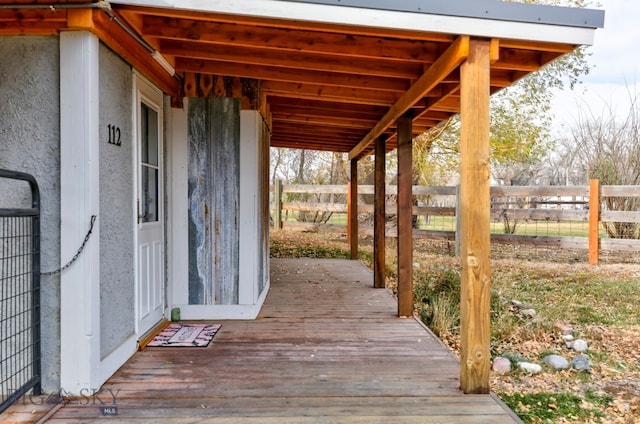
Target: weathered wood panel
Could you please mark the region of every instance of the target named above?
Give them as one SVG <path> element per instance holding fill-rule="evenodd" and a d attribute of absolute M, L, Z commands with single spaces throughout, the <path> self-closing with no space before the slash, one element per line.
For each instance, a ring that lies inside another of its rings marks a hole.
<path fill-rule="evenodd" d="M 638 252 L 640 249 L 640 240 L 634 239 L 600 239 L 600 246 L 601 250 L 608 251 L 615 251 Z"/>
<path fill-rule="evenodd" d="M 184 422 L 247 423 L 405 423 L 427 422 L 460 423 L 511 423 L 515 421 L 492 396 L 484 395 L 464 395 L 459 388 L 459 364 L 455 356 L 416 320 L 396 318 L 396 302 L 388 291 L 371 289 L 372 273 L 358 261 L 345 260 L 272 259 L 272 287 L 258 319 L 254 321 L 223 321 L 221 329 L 207 348 L 150 348 L 138 353 L 103 386 L 101 399 L 111 403 L 110 393 L 115 393 L 118 415 L 112 421 L 132 423 L 180 423 Z M 100 416 L 99 404 L 69 403 L 52 416 L 48 423 L 91 423 L 110 419 Z"/>
<path fill-rule="evenodd" d="M 239 189 L 240 172 L 239 167 L 239 100 L 226 98 L 190 98 L 188 115 L 189 159 L 189 297 L 190 304 L 238 304 L 239 231 L 238 227 Z"/>

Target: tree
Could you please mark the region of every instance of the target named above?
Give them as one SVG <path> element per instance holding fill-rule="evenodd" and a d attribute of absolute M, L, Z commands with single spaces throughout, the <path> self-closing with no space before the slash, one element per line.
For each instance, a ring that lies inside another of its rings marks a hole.
<path fill-rule="evenodd" d="M 574 173 L 581 173 L 589 178 L 598 179 L 602 185 L 640 185 L 640 94 L 628 90 L 630 105 L 626 116 L 618 116 L 613 106 L 608 105 L 602 115 L 596 116 L 589 107 L 580 108 L 577 122 L 572 129 L 572 140 L 565 143 L 565 154 L 573 158 L 572 168 Z M 605 229 L 611 238 L 640 238 L 640 227 L 634 223 L 603 223 Z M 623 197 L 606 197 L 602 205 L 609 210 L 625 211 L 638 210 L 640 203 L 637 198 Z"/>
<path fill-rule="evenodd" d="M 550 131 L 552 119 L 551 110 L 554 89 L 573 89 L 590 70 L 587 60 L 589 54 L 587 48 L 581 47 L 576 50 L 553 61 L 537 71 L 528 75 L 514 85 L 499 92 L 491 98 L 491 130 L 490 140 L 492 152 L 492 177 L 496 180 L 508 185 L 518 185 L 534 183 L 544 169 L 543 160 L 555 144 Z M 457 114 L 448 122 L 421 137 L 417 138 L 414 149 L 414 163 L 422 170 L 419 180 L 445 184 L 459 170 L 459 118 Z M 586 7 L 590 2 L 584 0 L 524 0 L 525 3 Z"/>

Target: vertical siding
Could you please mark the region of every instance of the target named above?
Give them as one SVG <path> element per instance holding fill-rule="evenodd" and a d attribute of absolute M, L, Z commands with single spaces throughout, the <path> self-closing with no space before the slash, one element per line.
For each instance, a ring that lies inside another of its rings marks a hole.
<path fill-rule="evenodd" d="M 240 103 L 238 99 L 222 98 L 190 98 L 188 116 L 189 160 L 189 304 L 238 304 L 239 284 L 239 228 L 238 223 L 240 174 L 239 169 L 240 147 Z"/>
<path fill-rule="evenodd" d="M 212 205 L 211 216 L 213 231 L 211 235 L 213 252 L 213 278 L 216 289 L 216 303 L 223 304 L 238 304 L 239 260 L 239 222 L 240 150 L 240 99 L 224 98 L 209 99 L 211 124 L 210 128 L 212 179 Z"/>
<path fill-rule="evenodd" d="M 188 138 L 189 142 L 188 161 L 188 186 L 189 198 L 188 224 L 189 238 L 189 304 L 211 304 L 213 299 L 211 287 L 212 281 L 211 261 L 209 258 L 211 254 L 211 246 L 209 218 L 210 202 L 209 198 L 211 174 L 209 165 L 208 116 L 208 105 L 206 99 L 196 98 L 190 98 L 188 104 Z"/>

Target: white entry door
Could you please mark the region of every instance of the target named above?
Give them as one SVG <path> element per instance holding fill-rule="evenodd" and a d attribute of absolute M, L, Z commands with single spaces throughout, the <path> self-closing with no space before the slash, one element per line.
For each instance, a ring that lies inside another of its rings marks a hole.
<path fill-rule="evenodd" d="M 163 196 L 162 119 L 162 95 L 154 90 L 144 81 L 138 79 L 136 109 L 137 141 L 137 247 L 138 265 L 136 295 L 137 335 L 142 336 L 163 318 L 165 301 L 164 292 L 164 241 Z"/>

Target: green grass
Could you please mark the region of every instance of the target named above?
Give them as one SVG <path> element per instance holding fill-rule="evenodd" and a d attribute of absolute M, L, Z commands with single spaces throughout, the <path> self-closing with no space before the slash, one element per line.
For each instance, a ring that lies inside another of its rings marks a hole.
<path fill-rule="evenodd" d="M 598 395 L 588 391 L 583 397 L 568 393 L 542 393 L 528 394 L 514 393 L 513 395 L 503 394 L 499 394 L 502 400 L 526 423 L 552 423 L 561 418 L 584 421 L 591 421 L 602 418 L 603 414 L 601 411 L 610 405 L 613 399 L 608 395 Z"/>
<path fill-rule="evenodd" d="M 514 235 L 547 236 L 584 237 L 588 237 L 588 225 L 587 221 L 565 222 L 541 221 L 532 221 L 526 222 L 522 221 L 517 223 Z M 428 222 L 425 216 L 418 216 L 418 228 L 422 230 L 437 231 L 456 231 L 456 218 L 451 216 L 430 216 Z M 347 214 L 341 213 L 333 213 L 326 223 L 333 225 L 347 225 Z M 491 223 L 491 232 L 494 234 L 504 234 L 504 226 L 501 220 L 493 220 Z M 284 222 L 297 222 L 297 214 L 292 212 L 283 216 Z M 601 228 L 600 235 L 603 238 L 608 237 L 605 231 Z"/>
<path fill-rule="evenodd" d="M 541 316 L 552 322 L 560 318 L 580 325 L 640 325 L 640 310 L 637 306 L 640 299 L 640 280 L 631 278 L 624 279 L 589 273 L 579 273 L 547 271 L 541 269 L 515 270 L 497 267 L 492 274 L 492 289 L 499 291 L 504 299 L 517 299 L 535 305 Z"/>

